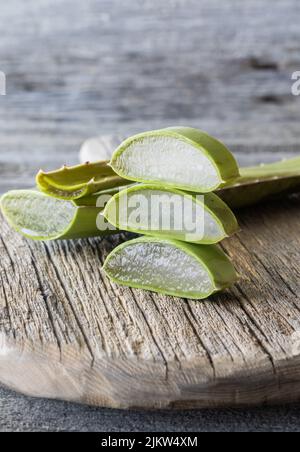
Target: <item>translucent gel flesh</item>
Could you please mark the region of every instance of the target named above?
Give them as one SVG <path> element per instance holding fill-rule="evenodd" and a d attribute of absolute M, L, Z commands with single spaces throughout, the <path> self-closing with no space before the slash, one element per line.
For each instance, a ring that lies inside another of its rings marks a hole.
<path fill-rule="evenodd" d="M 181 186 L 188 186 L 192 188 L 205 187 L 215 187 L 221 182 L 218 174 L 213 164 L 201 150 L 184 141 L 174 137 L 154 137 L 146 137 L 139 141 L 134 142 L 119 156 L 115 166 L 123 175 L 145 181 L 158 181 Z"/>
<path fill-rule="evenodd" d="M 128 285 L 133 284 L 137 285 L 142 288 L 160 290 L 164 292 L 184 294 L 188 295 L 199 294 L 209 294 L 213 291 L 214 286 L 210 276 L 205 268 L 194 258 L 174 246 L 162 243 L 149 242 L 151 243 L 138 243 L 129 245 L 118 252 L 112 255 L 106 265 L 106 270 L 109 276 L 120 282 Z"/>
<path fill-rule="evenodd" d="M 6 215 L 14 226 L 19 230 L 25 234 L 34 237 L 54 237 L 60 235 L 67 229 L 74 217 L 76 208 L 72 203 L 48 197 L 33 192 L 29 193 L 20 193 L 5 196 L 1 202 Z"/>
<path fill-rule="evenodd" d="M 165 233 L 166 236 L 188 237 L 190 241 L 211 240 L 219 240 L 224 237 L 224 231 L 210 212 L 205 209 L 203 204 L 196 203 L 191 197 L 185 197 L 178 194 L 169 193 L 165 191 L 147 189 L 140 192 L 133 192 L 126 197 L 120 197 L 119 212 L 117 212 L 117 217 L 119 214 L 119 221 L 120 227 L 128 228 L 143 232 L 156 232 Z M 116 207 L 115 202 L 112 206 Z M 204 197 L 201 198 L 204 203 Z"/>

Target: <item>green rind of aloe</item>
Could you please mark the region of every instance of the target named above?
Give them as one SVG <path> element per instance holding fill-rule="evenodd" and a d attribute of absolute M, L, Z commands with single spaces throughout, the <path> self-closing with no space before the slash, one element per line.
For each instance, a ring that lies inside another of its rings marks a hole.
<path fill-rule="evenodd" d="M 136 135 L 124 141 L 114 153 L 111 160 L 111 166 L 118 175 L 126 179 L 143 183 L 155 183 L 162 184 L 167 188 L 175 188 L 198 193 L 206 193 L 214 191 L 239 177 L 239 168 L 233 155 L 223 143 L 202 131 L 187 127 L 174 127 L 144 133 Z M 194 170 L 198 173 L 197 182 L 192 183 L 190 179 L 191 174 Z M 172 169 L 176 165 L 176 170 L 181 172 L 181 181 Z M 210 182 L 205 180 L 210 171 L 214 177 Z M 139 163 L 133 171 L 133 163 L 135 159 Z M 155 155 L 151 146 L 158 151 Z M 153 171 L 153 178 L 148 174 Z M 186 180 L 182 179 L 186 173 Z M 142 166 L 145 159 L 145 167 Z M 166 140 L 170 142 L 165 145 Z"/>
<path fill-rule="evenodd" d="M 103 216 L 101 215 L 104 206 L 98 207 L 95 205 L 83 206 L 79 206 L 73 201 L 69 201 L 57 199 L 48 196 L 36 190 L 16 190 L 7 193 L 1 197 L 0 204 L 1 210 L 11 227 L 19 233 L 28 238 L 38 241 L 73 239 L 103 236 L 117 232 L 111 227 L 101 230 L 99 228 L 99 223 L 103 224 Z"/>
<path fill-rule="evenodd" d="M 37 186 L 39 190 L 48 195 L 60 199 L 71 200 L 75 200 L 87 197 L 92 194 L 97 192 L 122 186 L 129 184 L 123 178 L 119 177 L 109 165 L 109 162 L 103 161 L 95 163 L 87 163 L 70 167 L 64 166 L 57 170 L 49 172 L 40 171 L 37 175 L 36 180 Z"/>
<path fill-rule="evenodd" d="M 231 153 L 221 142 L 198 130 L 187 128 L 172 128 L 144 133 L 128 139 L 115 151 L 111 163 L 107 162 L 90 163 L 71 167 L 64 167 L 56 171 L 46 173 L 42 171 L 38 174 L 36 181 L 39 189 L 50 196 L 61 199 L 74 200 L 82 205 L 94 203 L 94 195 L 107 189 L 122 187 L 133 184 L 129 175 L 124 173 L 117 175 L 114 169 L 118 170 L 118 160 L 130 144 L 148 137 L 156 137 L 160 139 L 171 136 L 177 140 L 186 142 L 195 149 L 196 155 L 201 154 L 212 164 L 220 181 L 208 191 L 214 191 L 232 208 L 238 208 L 251 205 L 264 200 L 273 195 L 277 195 L 281 193 L 297 191 L 300 189 L 300 157 L 275 163 L 239 169 L 235 160 Z M 181 189 L 201 193 L 207 191 L 207 187 L 193 187 L 189 187 L 189 168 L 193 168 L 195 164 L 194 160 L 183 159 L 179 164 L 186 168 L 186 181 L 182 186 L 166 182 L 140 180 L 136 177 L 134 182 L 154 183 L 169 188 Z M 168 172 L 172 174 L 172 160 L 168 163 Z"/>
<path fill-rule="evenodd" d="M 230 260 L 217 245 L 208 246 L 191 244 L 173 240 L 162 239 L 155 237 L 143 237 L 124 243 L 113 250 L 104 263 L 104 271 L 111 280 L 118 284 L 134 288 L 147 290 L 166 295 L 199 300 L 204 299 L 216 293 L 232 286 L 238 279 L 237 274 Z"/>
<path fill-rule="evenodd" d="M 199 196 L 174 189 L 167 189 L 162 186 L 147 184 L 139 184 L 123 190 L 110 199 L 104 210 L 103 214 L 107 221 L 119 229 L 146 235 L 151 235 L 201 244 L 215 244 L 236 233 L 239 229 L 237 219 L 227 205 L 216 195 L 212 193 Z M 153 210 L 156 204 L 156 220 L 155 225 L 149 221 Z M 135 204 L 134 213 L 137 215 L 130 215 L 130 205 Z M 185 220 L 188 213 L 191 217 L 189 224 Z M 167 220 L 164 224 L 163 217 Z M 163 212 L 167 215 L 166 219 Z"/>

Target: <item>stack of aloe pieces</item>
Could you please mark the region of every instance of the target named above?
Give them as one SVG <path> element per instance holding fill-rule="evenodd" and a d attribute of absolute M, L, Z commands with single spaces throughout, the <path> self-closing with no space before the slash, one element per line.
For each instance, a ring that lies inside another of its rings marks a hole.
<path fill-rule="evenodd" d="M 233 265 L 217 244 L 239 230 L 238 223 L 231 209 L 250 205 L 282 192 L 296 192 L 300 187 L 300 158 L 253 168 L 240 169 L 231 153 L 222 143 L 203 132 L 189 128 L 170 128 L 141 134 L 128 139 L 116 150 L 110 162 L 89 163 L 46 173 L 41 171 L 37 176 L 37 189 L 11 191 L 1 197 L 2 212 L 12 227 L 28 238 L 36 240 L 55 240 L 102 236 L 124 230 L 138 233 L 144 236 L 124 243 L 108 256 L 104 265 L 105 272 L 113 281 L 120 284 L 185 298 L 202 299 L 233 285 L 238 278 Z M 175 207 L 181 206 L 180 215 Z"/>

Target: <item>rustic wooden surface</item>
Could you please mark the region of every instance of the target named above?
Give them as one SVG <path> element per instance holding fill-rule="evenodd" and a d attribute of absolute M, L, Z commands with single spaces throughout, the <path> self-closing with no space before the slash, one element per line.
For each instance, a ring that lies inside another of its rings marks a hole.
<path fill-rule="evenodd" d="M 41 167 L 52 169 L 63 162 L 76 163 L 78 149 L 84 139 L 93 136 L 117 132 L 120 137 L 151 128 L 179 124 L 194 125 L 222 138 L 237 152 L 242 163 L 267 161 L 299 153 L 299 99 L 290 95 L 291 73 L 300 69 L 300 30 L 298 22 L 300 3 L 296 0 L 274 1 L 250 0 L 240 1 L 196 0 L 141 1 L 101 0 L 40 0 L 12 0 L 1 5 L 0 69 L 7 73 L 7 97 L 0 97 L 0 193 L 12 188 L 31 187 L 34 173 Z M 117 411 L 99 410 L 51 401 L 26 398 L 0 389 L 0 430 L 91 430 L 126 431 L 131 430 L 152 431 L 206 431 L 299 430 L 300 406 L 243 410 L 210 410 L 182 413 L 121 413 Z"/>
<path fill-rule="evenodd" d="M 101 266 L 106 256 L 124 237 L 45 244 L 30 242 L 15 234 L 5 222 L 0 222 L 1 274 L 0 301 L 0 381 L 8 387 L 32 396 L 47 397 L 117 408 L 194 408 L 251 405 L 280 402 L 300 401 L 300 341 L 299 252 L 300 198 L 294 197 L 288 201 L 274 202 L 239 213 L 242 232 L 224 243 L 225 249 L 234 261 L 241 278 L 239 283 L 231 290 L 202 302 L 178 299 L 120 287 L 110 283 L 101 270 Z M 112 138 L 111 149 L 116 141 Z M 109 146 L 108 140 L 103 144 Z"/>
<path fill-rule="evenodd" d="M 0 98 L 0 114 L 2 125 L 0 145 L 8 154 L 17 149 L 23 149 L 24 153 L 33 152 L 34 158 L 41 160 L 39 154 L 55 149 L 62 151 L 67 154 L 79 146 L 83 139 L 95 135 L 120 132 L 130 133 L 145 129 L 183 123 L 200 127 L 223 138 L 228 142 L 279 145 L 297 144 L 300 136 L 299 121 L 299 98 L 291 95 L 291 74 L 300 69 L 300 30 L 298 23 L 300 5 L 297 0 L 248 0 L 241 2 L 237 0 L 150 0 L 125 2 L 121 0 L 26 0 L 13 0 L 1 6 L 0 69 L 7 74 L 7 96 Z"/>

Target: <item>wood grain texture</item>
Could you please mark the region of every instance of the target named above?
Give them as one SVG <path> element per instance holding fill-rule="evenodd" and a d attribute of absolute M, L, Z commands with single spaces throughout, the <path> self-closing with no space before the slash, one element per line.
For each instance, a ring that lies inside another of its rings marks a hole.
<path fill-rule="evenodd" d="M 243 164 L 274 160 L 299 153 L 299 99 L 290 95 L 291 73 L 300 68 L 300 30 L 298 20 L 300 3 L 296 0 L 275 1 L 261 0 L 218 0 L 150 0 L 125 2 L 121 0 L 39 0 L 12 0 L 1 5 L 0 69 L 7 73 L 7 97 L 0 97 L 0 193 L 13 188 L 31 187 L 34 175 L 39 168 L 52 169 L 64 163 L 76 163 L 78 150 L 84 138 L 105 133 L 119 133 L 120 138 L 151 128 L 182 124 L 199 127 L 224 140 L 237 154 Z M 200 429 L 227 430 L 298 429 L 299 408 L 235 411 L 230 410 L 198 412 L 194 415 L 136 414 L 96 410 L 48 401 L 23 398 L 2 389 L 0 395 L 0 429 L 79 429 L 91 428 L 98 430 L 107 426 L 108 430 L 143 428 L 172 431 L 182 428 L 194 431 Z M 10 264 L 6 255 L 1 253 L 1 265 L 8 271 Z M 22 299 L 26 285 L 22 280 L 17 297 Z M 36 288 L 35 296 L 40 297 L 40 289 Z M 28 252 L 23 242 L 18 246 Z"/>
<path fill-rule="evenodd" d="M 131 0 L 127 2 L 120 0 L 26 0 L 13 0 L 2 5 L 1 16 L 0 69 L 7 74 L 7 96 L 0 99 L 0 147 L 8 154 L 18 148 L 28 155 L 34 150 L 40 153 L 48 153 L 52 149 L 69 154 L 78 147 L 83 139 L 98 134 L 125 132 L 131 134 L 140 131 L 172 125 L 189 125 L 202 128 L 232 144 L 297 144 L 300 138 L 299 117 L 299 98 L 291 95 L 291 73 L 300 70 L 300 30 L 298 22 L 300 3 L 296 0 L 259 0 L 163 0 Z"/>
<path fill-rule="evenodd" d="M 242 233 L 224 243 L 224 248 L 235 262 L 241 277 L 239 284 L 231 290 L 203 302 L 184 300 L 119 287 L 110 283 L 101 270 L 103 260 L 110 250 L 125 237 L 46 244 L 32 243 L 15 234 L 1 218 L 0 225 L 0 381 L 7 386 L 29 395 L 63 399 L 102 406 L 126 408 L 190 408 L 250 405 L 300 400 L 300 347 L 299 250 L 300 200 L 296 196 L 288 200 L 271 203 L 239 212 Z M 104 144 L 113 148 L 117 139 L 113 138 Z"/>

